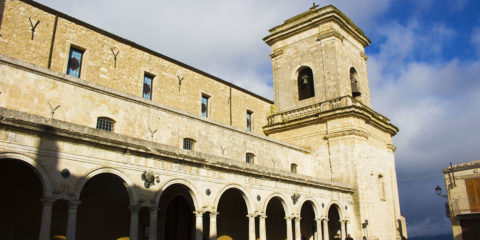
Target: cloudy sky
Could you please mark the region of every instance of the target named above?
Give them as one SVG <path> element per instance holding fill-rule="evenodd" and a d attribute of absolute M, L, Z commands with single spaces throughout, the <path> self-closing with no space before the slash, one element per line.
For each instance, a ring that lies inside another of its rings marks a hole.
<path fill-rule="evenodd" d="M 451 233 L 450 222 L 445 216 L 444 199 L 437 197 L 432 189 L 437 185 L 445 187 L 441 172 L 450 162 L 457 163 L 480 159 L 480 2 L 476 0 L 345 0 L 327 1 L 316 1 L 321 6 L 332 3 L 348 15 L 366 34 L 372 41 L 372 45 L 366 48 L 373 109 L 389 117 L 400 129 L 400 133 L 393 139 L 397 147 L 396 158 L 402 213 L 407 217 L 409 237 Z M 205 0 L 201 1 L 185 0 L 170 1 L 160 0 L 39 0 L 39 2 L 200 69 L 271 99 L 273 95 L 271 65 L 269 55 L 270 49 L 261 39 L 267 35 L 269 29 L 281 23 L 286 19 L 307 10 L 313 3 L 309 0 Z"/>

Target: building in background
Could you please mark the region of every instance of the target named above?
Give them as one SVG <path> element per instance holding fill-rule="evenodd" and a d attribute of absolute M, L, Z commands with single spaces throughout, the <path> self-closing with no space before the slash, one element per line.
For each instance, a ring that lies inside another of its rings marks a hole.
<path fill-rule="evenodd" d="M 452 223 L 452 229 L 454 240 L 475 240 L 479 238 L 480 234 L 480 160 L 453 165 L 443 170 L 447 191 L 449 216 Z"/>
<path fill-rule="evenodd" d="M 0 0 L 0 181 L 3 191 L 0 200 L 0 239 L 147 239 L 151 240 L 190 239 L 262 239 L 331 239 L 339 233 L 344 239 L 347 233 L 358 239 L 406 239 L 405 221 L 400 212 L 392 137 L 399 131 L 388 119 L 370 108 L 370 96 L 364 48 L 371 42 L 354 23 L 335 7 L 312 8 L 271 29 L 264 41 L 272 48 L 274 102 L 202 71 L 35 2 L 23 0 Z"/>

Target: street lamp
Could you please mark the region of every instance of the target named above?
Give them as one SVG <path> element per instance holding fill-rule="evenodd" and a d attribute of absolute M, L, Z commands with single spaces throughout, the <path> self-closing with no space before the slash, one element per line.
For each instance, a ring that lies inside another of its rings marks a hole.
<path fill-rule="evenodd" d="M 438 185 L 437 185 L 434 190 L 436 191 L 434 192 L 438 195 L 436 196 L 443 197 L 447 198 L 447 195 L 443 195 L 441 194 L 442 192 L 442 188 Z"/>

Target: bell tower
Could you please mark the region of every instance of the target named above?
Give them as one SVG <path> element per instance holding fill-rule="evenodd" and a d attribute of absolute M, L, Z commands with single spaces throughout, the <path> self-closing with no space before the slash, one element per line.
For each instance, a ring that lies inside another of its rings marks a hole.
<path fill-rule="evenodd" d="M 369 45 L 370 41 L 352 21 L 336 8 L 330 5 L 319 9 L 312 8 L 308 11 L 286 20 L 283 24 L 269 30 L 270 35 L 263 39 L 272 49 L 271 55 L 273 66 L 274 99 L 277 110 L 282 112 L 346 96 L 350 96 L 370 107 L 370 98 L 366 65 L 367 58 L 364 51 L 365 47 Z"/>
<path fill-rule="evenodd" d="M 354 225 L 358 227 L 354 235 L 358 238 L 367 231 L 371 238 L 388 239 L 402 239 L 406 236 L 400 229 L 405 229 L 404 220 L 400 213 L 394 155 L 395 148 L 391 138 L 398 132 L 398 128 L 390 123 L 389 119 L 371 109 L 370 94 L 367 73 L 365 49 L 371 42 L 358 27 L 344 14 L 332 5 L 317 9 L 313 7 L 307 11 L 287 20 L 282 24 L 269 30 L 270 34 L 263 39 L 272 49 L 271 57 L 273 66 L 274 100 L 275 105 L 264 129 L 265 134 L 272 138 L 298 146 L 307 150 L 310 156 L 305 159 L 296 159 L 297 173 L 317 177 L 329 182 L 345 184 L 354 188 L 355 192 L 352 196 L 355 208 L 350 216 Z M 362 228 L 368 221 L 368 229 Z M 287 156 L 285 161 L 291 161 Z"/>

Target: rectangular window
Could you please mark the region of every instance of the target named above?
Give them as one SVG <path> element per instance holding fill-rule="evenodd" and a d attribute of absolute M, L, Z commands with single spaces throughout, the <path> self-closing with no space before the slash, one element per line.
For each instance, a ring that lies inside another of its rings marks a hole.
<path fill-rule="evenodd" d="M 142 95 L 144 99 L 146 99 L 151 100 L 152 96 L 152 88 L 153 76 L 149 74 L 145 73 L 144 76 L 143 87 L 143 91 Z"/>
<path fill-rule="evenodd" d="M 71 46 L 70 50 L 68 62 L 67 71 L 67 75 L 68 75 L 79 78 L 80 77 L 81 67 L 82 66 L 83 52 L 85 51 L 72 47 Z"/>
<path fill-rule="evenodd" d="M 252 153 L 246 153 L 246 163 L 254 164 L 252 163 L 254 163 L 254 159 L 255 155 Z"/>
<path fill-rule="evenodd" d="M 188 150 L 193 150 L 194 140 L 189 138 L 184 138 L 183 143 L 183 149 Z"/>
<path fill-rule="evenodd" d="M 251 131 L 252 129 L 252 116 L 253 112 L 252 111 L 248 111 L 247 109 L 246 122 L 246 127 L 247 131 Z"/>
<path fill-rule="evenodd" d="M 202 94 L 201 103 L 201 115 L 204 117 L 208 117 L 208 104 L 209 96 L 205 95 Z"/>
<path fill-rule="evenodd" d="M 111 119 L 104 117 L 101 117 L 97 118 L 97 124 L 96 128 L 99 129 L 109 131 L 113 131 L 114 121 Z"/>

